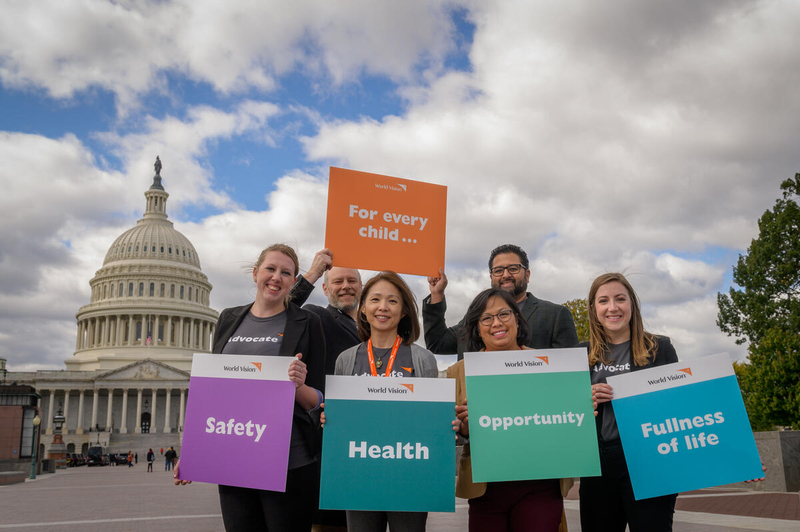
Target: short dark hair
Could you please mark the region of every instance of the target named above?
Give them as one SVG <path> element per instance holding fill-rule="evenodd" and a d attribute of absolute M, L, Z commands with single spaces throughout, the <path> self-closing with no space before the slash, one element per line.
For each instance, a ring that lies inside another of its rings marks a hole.
<path fill-rule="evenodd" d="M 363 289 L 359 302 L 359 309 L 365 308 L 364 303 L 372 287 L 379 281 L 387 281 L 398 289 L 402 298 L 404 315 L 398 324 L 398 334 L 403 340 L 403 345 L 411 345 L 419 338 L 420 330 L 418 315 L 418 309 L 415 297 L 406 283 L 398 274 L 392 271 L 383 271 L 368 280 Z M 357 315 L 357 321 L 359 336 L 362 341 L 367 341 L 371 335 L 371 327 L 364 314 L 360 310 Z"/>
<path fill-rule="evenodd" d="M 495 248 L 491 253 L 489 259 L 489 268 L 493 268 L 493 260 L 498 254 L 513 253 L 519 256 L 524 269 L 529 270 L 529 262 L 527 254 L 523 249 L 516 245 L 512 244 L 504 244 Z"/>
<path fill-rule="evenodd" d="M 480 335 L 479 320 L 484 313 L 489 301 L 493 297 L 500 297 L 509 307 L 513 311 L 517 324 L 517 335 L 516 339 L 519 346 L 524 346 L 528 340 L 529 334 L 529 328 L 527 322 L 522 317 L 518 306 L 513 296 L 508 292 L 504 290 L 496 288 L 490 288 L 479 293 L 472 302 L 469 307 L 464 318 L 464 322 L 461 332 L 462 340 L 466 341 L 467 347 L 466 351 L 473 352 L 479 351 L 485 349 L 485 345 Z"/>

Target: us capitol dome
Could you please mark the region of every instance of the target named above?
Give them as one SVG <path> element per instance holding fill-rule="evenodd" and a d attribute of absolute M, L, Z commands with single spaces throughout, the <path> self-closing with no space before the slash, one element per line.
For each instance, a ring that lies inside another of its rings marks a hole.
<path fill-rule="evenodd" d="M 114 369 L 148 358 L 188 372 L 191 368 L 192 354 L 199 351 L 209 352 L 218 313 L 209 307 L 211 285 L 201 268 L 200 259 L 192 243 L 174 227 L 167 214 L 167 202 L 169 195 L 162 184 L 160 159 L 156 159 L 153 183 L 145 193 L 146 205 L 144 216 L 136 225 L 119 236 L 110 246 L 102 266 L 90 281 L 91 291 L 90 303 L 77 311 L 77 338 L 74 356 L 66 361 L 67 370 L 85 371 Z"/>

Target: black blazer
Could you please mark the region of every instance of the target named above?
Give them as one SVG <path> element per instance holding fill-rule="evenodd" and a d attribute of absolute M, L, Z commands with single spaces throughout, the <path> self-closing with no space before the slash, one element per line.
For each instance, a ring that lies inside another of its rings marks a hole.
<path fill-rule="evenodd" d="M 641 366 L 635 364 L 631 360 L 631 371 L 637 371 L 642 369 L 664 365 L 671 363 L 678 362 L 678 358 L 675 350 L 669 338 L 665 336 L 655 336 L 657 341 L 657 350 L 654 357 L 646 364 Z M 601 435 L 602 421 L 605 408 L 609 403 L 602 403 L 597 405 L 598 414 L 595 419 L 597 428 L 598 439 L 601 439 Z M 576 347 L 583 347 L 590 348 L 590 342 L 582 342 Z"/>
<path fill-rule="evenodd" d="M 335 363 L 339 355 L 348 348 L 361 343 L 356 322 L 348 315 L 330 305 L 323 307 L 311 304 L 307 304 L 302 308 L 315 314 L 320 318 L 326 343 L 326 354 L 325 375 L 334 375 Z M 314 285 L 308 282 L 301 274 L 290 292 L 293 304 L 302 305 L 314 290 Z"/>
<path fill-rule="evenodd" d="M 578 339 L 571 313 L 565 306 L 536 298 L 533 294 L 527 292 L 527 297 L 521 312 L 523 318 L 529 324 L 530 336 L 525 345 L 534 349 L 561 348 L 573 347 L 578 343 Z M 448 328 L 445 322 L 446 300 L 435 304 L 430 304 L 430 295 L 423 300 L 422 314 L 426 347 L 432 352 L 438 354 L 458 354 L 459 359 L 463 358 L 463 353 L 466 348 L 466 343 L 461 336 L 464 320 L 463 318 L 456 326 Z"/>
<path fill-rule="evenodd" d="M 302 360 L 307 366 L 306 384 L 320 391 L 324 389 L 324 371 L 326 353 L 325 342 L 320 321 L 316 315 L 301 308 L 290 302 L 287 307 L 287 320 L 278 356 L 293 356 L 302 352 Z M 225 309 L 220 315 L 214 335 L 212 353 L 220 354 L 226 344 L 246 316 L 253 304 Z M 318 453 L 320 441 L 316 423 L 304 409 L 295 403 L 294 408 L 294 422 L 297 423 L 312 456 Z"/>

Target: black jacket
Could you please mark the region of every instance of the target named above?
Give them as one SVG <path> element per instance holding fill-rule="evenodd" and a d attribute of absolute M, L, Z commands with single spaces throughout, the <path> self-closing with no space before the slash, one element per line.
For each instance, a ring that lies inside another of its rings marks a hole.
<path fill-rule="evenodd" d="M 530 329 L 530 336 L 525 345 L 534 349 L 561 348 L 573 347 L 578 343 L 578 339 L 571 313 L 565 306 L 536 298 L 533 294 L 528 293 L 521 312 Z M 448 328 L 445 322 L 446 300 L 435 304 L 430 304 L 430 295 L 423 300 L 422 314 L 426 347 L 435 354 L 458 354 L 458 358 L 462 359 L 466 344 L 460 334 L 464 322 L 463 318 L 456 326 Z"/>
<path fill-rule="evenodd" d="M 348 315 L 330 305 L 323 307 L 311 304 L 307 304 L 302 308 L 315 314 L 320 318 L 323 332 L 325 338 L 327 355 L 325 369 L 325 375 L 334 375 L 334 371 L 336 360 L 343 351 L 361 342 L 358 331 L 356 322 Z M 298 305 L 303 305 L 314 289 L 314 285 L 304 279 L 301 274 L 291 291 L 292 302 Z"/>
<path fill-rule="evenodd" d="M 324 372 L 326 351 L 324 338 L 319 318 L 314 314 L 300 308 L 293 303 L 289 303 L 286 310 L 287 320 L 278 356 L 293 356 L 302 352 L 302 360 L 307 366 L 306 384 L 320 391 L 324 389 Z M 220 315 L 214 335 L 212 352 L 216 354 L 220 353 L 252 307 L 252 303 L 244 306 L 225 309 Z M 312 456 L 318 452 L 320 443 L 316 423 L 304 409 L 295 403 L 294 408 L 294 423 L 298 424 L 304 439 Z"/>

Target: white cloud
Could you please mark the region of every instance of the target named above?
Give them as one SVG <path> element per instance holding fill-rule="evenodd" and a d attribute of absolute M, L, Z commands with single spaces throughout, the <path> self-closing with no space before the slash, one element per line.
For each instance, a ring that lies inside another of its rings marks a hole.
<path fill-rule="evenodd" d="M 416 68 L 440 70 L 445 55 L 452 50 L 451 2 L 410 1 L 390 4 L 350 0 L 332 3 L 323 1 L 277 2 L 242 1 L 221 3 L 211 0 L 182 0 L 170 2 L 109 2 L 101 0 L 84 0 L 67 3 L 57 1 L 4 5 L 4 15 L 0 21 L 0 79 L 6 87 L 43 88 L 54 98 L 66 98 L 95 86 L 115 93 L 122 113 L 137 105 L 137 97 L 154 90 L 167 91 L 166 74 L 179 73 L 197 81 L 209 84 L 222 93 L 241 93 L 250 89 L 273 91 L 278 84 L 277 77 L 297 69 L 317 79 L 339 84 L 357 81 L 363 73 L 403 80 L 414 78 Z"/>

